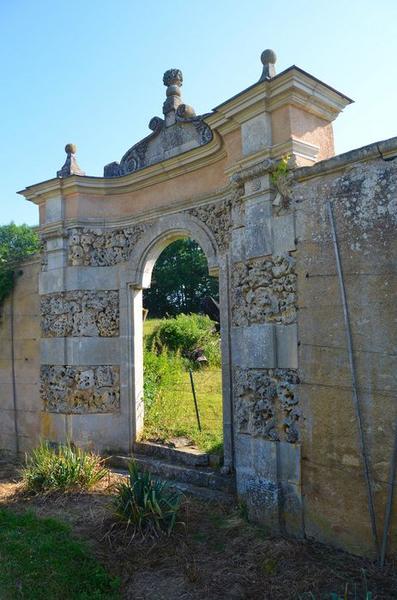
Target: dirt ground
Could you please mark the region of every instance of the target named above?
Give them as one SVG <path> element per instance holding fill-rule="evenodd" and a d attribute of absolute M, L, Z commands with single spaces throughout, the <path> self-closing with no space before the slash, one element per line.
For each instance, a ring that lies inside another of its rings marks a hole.
<path fill-rule="evenodd" d="M 229 600 L 262 599 L 281 600 L 307 598 L 318 600 L 330 597 L 330 592 L 337 592 L 343 597 L 347 583 L 349 591 L 348 598 L 355 598 L 353 585 L 357 586 L 357 600 L 364 598 L 364 572 L 373 600 L 397 598 L 397 577 L 394 565 L 388 565 L 382 572 L 371 562 L 314 542 L 268 538 L 260 528 L 249 524 L 240 516 L 238 510 L 190 499 L 184 501 L 179 525 L 171 537 L 154 540 L 133 539 L 123 530 L 113 527 L 110 505 L 112 489 L 119 476 L 113 475 L 89 493 L 39 497 L 25 496 L 12 468 L 0 465 L 0 505 L 18 511 L 30 509 L 40 516 L 51 516 L 69 522 L 76 536 L 87 539 L 99 561 L 105 565 L 112 574 L 120 576 L 122 583 L 122 598 L 133 600 Z"/>

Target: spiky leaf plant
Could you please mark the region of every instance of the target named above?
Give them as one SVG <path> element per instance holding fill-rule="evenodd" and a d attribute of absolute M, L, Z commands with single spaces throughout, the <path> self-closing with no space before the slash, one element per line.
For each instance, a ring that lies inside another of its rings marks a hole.
<path fill-rule="evenodd" d="M 131 529 L 133 535 L 138 534 L 143 535 L 153 535 L 157 537 L 163 534 L 169 535 L 174 528 L 181 501 L 181 495 L 171 490 L 168 483 L 154 478 L 150 473 L 139 469 L 136 463 L 132 461 L 129 466 L 129 476 L 127 481 L 119 484 L 116 489 L 117 494 L 114 500 L 115 515 Z"/>

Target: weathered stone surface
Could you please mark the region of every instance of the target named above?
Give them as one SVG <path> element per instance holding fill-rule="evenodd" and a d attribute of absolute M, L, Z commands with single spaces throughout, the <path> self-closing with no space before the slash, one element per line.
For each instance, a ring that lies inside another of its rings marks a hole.
<path fill-rule="evenodd" d="M 259 436 L 269 440 L 295 442 L 299 441 L 299 422 L 302 417 L 297 390 L 299 379 L 296 371 L 284 369 L 257 370 L 236 368 L 234 374 L 235 406 L 235 419 L 237 430 L 241 433 L 248 433 L 255 436 Z"/>
<path fill-rule="evenodd" d="M 50 294 L 41 297 L 41 329 L 43 337 L 70 337 L 88 336 L 113 337 L 119 335 L 119 295 L 117 291 L 101 291 L 72 291 Z"/>
<path fill-rule="evenodd" d="M 394 233 L 397 225 L 397 161 L 386 162 L 379 160 L 372 163 L 360 163 L 353 165 L 335 176 L 326 176 L 312 179 L 304 183 L 296 184 L 292 187 L 292 194 L 297 206 L 297 236 L 300 241 L 313 241 L 322 243 L 331 240 L 331 232 L 325 202 L 319 203 L 319 198 L 333 202 L 337 233 L 339 241 L 346 239 L 351 250 L 363 250 L 368 234 L 376 235 L 379 244 L 391 233 Z"/>
<path fill-rule="evenodd" d="M 69 247 L 68 260 L 71 266 L 111 266 L 121 262 L 127 261 L 134 246 L 147 228 L 148 224 L 139 224 L 123 229 L 116 229 L 107 231 L 102 229 L 93 229 L 85 227 L 77 227 L 69 230 L 68 249 Z"/>
<path fill-rule="evenodd" d="M 187 212 L 191 215 L 197 218 L 208 226 L 212 231 L 218 246 L 221 251 L 225 250 L 229 245 L 232 226 L 232 207 L 233 203 L 232 199 L 227 199 L 227 200 L 211 203 L 191 209 Z"/>
<path fill-rule="evenodd" d="M 296 276 L 294 270 L 295 260 L 289 256 L 273 256 L 273 257 L 253 259 L 249 261 L 235 264 L 232 274 L 232 314 L 233 324 L 239 326 L 257 323 L 272 322 L 288 324 L 294 322 L 296 318 Z"/>
<path fill-rule="evenodd" d="M 83 366 L 79 367 L 67 365 L 62 366 L 45 365 L 41 366 L 41 384 L 40 393 L 43 405 L 44 411 L 71 414 L 98 413 L 116 412 L 120 410 L 120 394 L 119 367 L 106 365 L 96 366 Z"/>

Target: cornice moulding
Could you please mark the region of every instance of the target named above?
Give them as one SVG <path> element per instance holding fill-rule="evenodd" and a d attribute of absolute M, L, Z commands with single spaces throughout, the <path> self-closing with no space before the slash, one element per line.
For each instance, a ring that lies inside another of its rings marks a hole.
<path fill-rule="evenodd" d="M 348 105 L 353 101 L 332 89 L 328 86 L 295 68 L 292 68 L 273 80 L 269 82 L 268 105 L 268 110 L 273 111 L 281 107 L 289 104 L 293 104 L 327 120 L 332 121 Z"/>
<path fill-rule="evenodd" d="M 269 80 L 256 83 L 214 108 L 212 113 L 206 119 L 211 127 L 218 128 L 230 119 L 235 123 L 235 127 L 246 120 L 264 110 L 272 111 L 287 104 L 294 104 L 328 120 L 334 120 L 339 113 L 349 104 L 354 101 L 297 67 L 292 66 Z"/>
<path fill-rule="evenodd" d="M 219 161 L 227 156 L 221 136 L 214 130 L 213 140 L 209 143 L 179 155 L 124 176 L 108 178 L 73 175 L 63 179 L 55 178 L 26 188 L 18 192 L 27 199 L 37 204 L 43 203 L 47 197 L 54 196 L 54 192 L 62 194 L 66 196 L 75 193 L 92 193 L 96 195 L 105 196 L 112 194 L 123 194 L 145 188 L 199 169 Z"/>
<path fill-rule="evenodd" d="M 315 162 L 319 152 L 320 147 L 305 141 L 292 137 L 292 138 L 283 143 L 272 146 L 271 151 L 271 156 L 274 158 L 281 157 L 289 154 L 303 158 Z"/>

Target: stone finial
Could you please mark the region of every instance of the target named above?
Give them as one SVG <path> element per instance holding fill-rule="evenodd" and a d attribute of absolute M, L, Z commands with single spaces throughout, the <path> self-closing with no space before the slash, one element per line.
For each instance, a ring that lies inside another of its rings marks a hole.
<path fill-rule="evenodd" d="M 261 61 L 263 65 L 263 69 L 262 74 L 259 81 L 262 81 L 270 79 L 276 75 L 275 65 L 277 58 L 276 54 L 272 49 L 267 49 L 262 52 L 261 57 Z"/>
<path fill-rule="evenodd" d="M 183 77 L 182 72 L 178 69 L 169 69 L 164 73 L 163 80 L 164 85 L 167 86 L 166 94 L 167 98 L 163 105 L 163 113 L 165 116 L 165 123 L 166 127 L 174 124 L 176 120 L 176 112 L 179 106 L 182 102 L 180 89 L 183 82 Z"/>
<path fill-rule="evenodd" d="M 77 175 L 84 176 L 85 172 L 81 170 L 78 164 L 75 156 L 77 151 L 76 145 L 70 143 L 65 145 L 65 151 L 67 155 L 66 161 L 62 167 L 57 173 L 57 178 L 64 178 L 73 175 Z"/>

